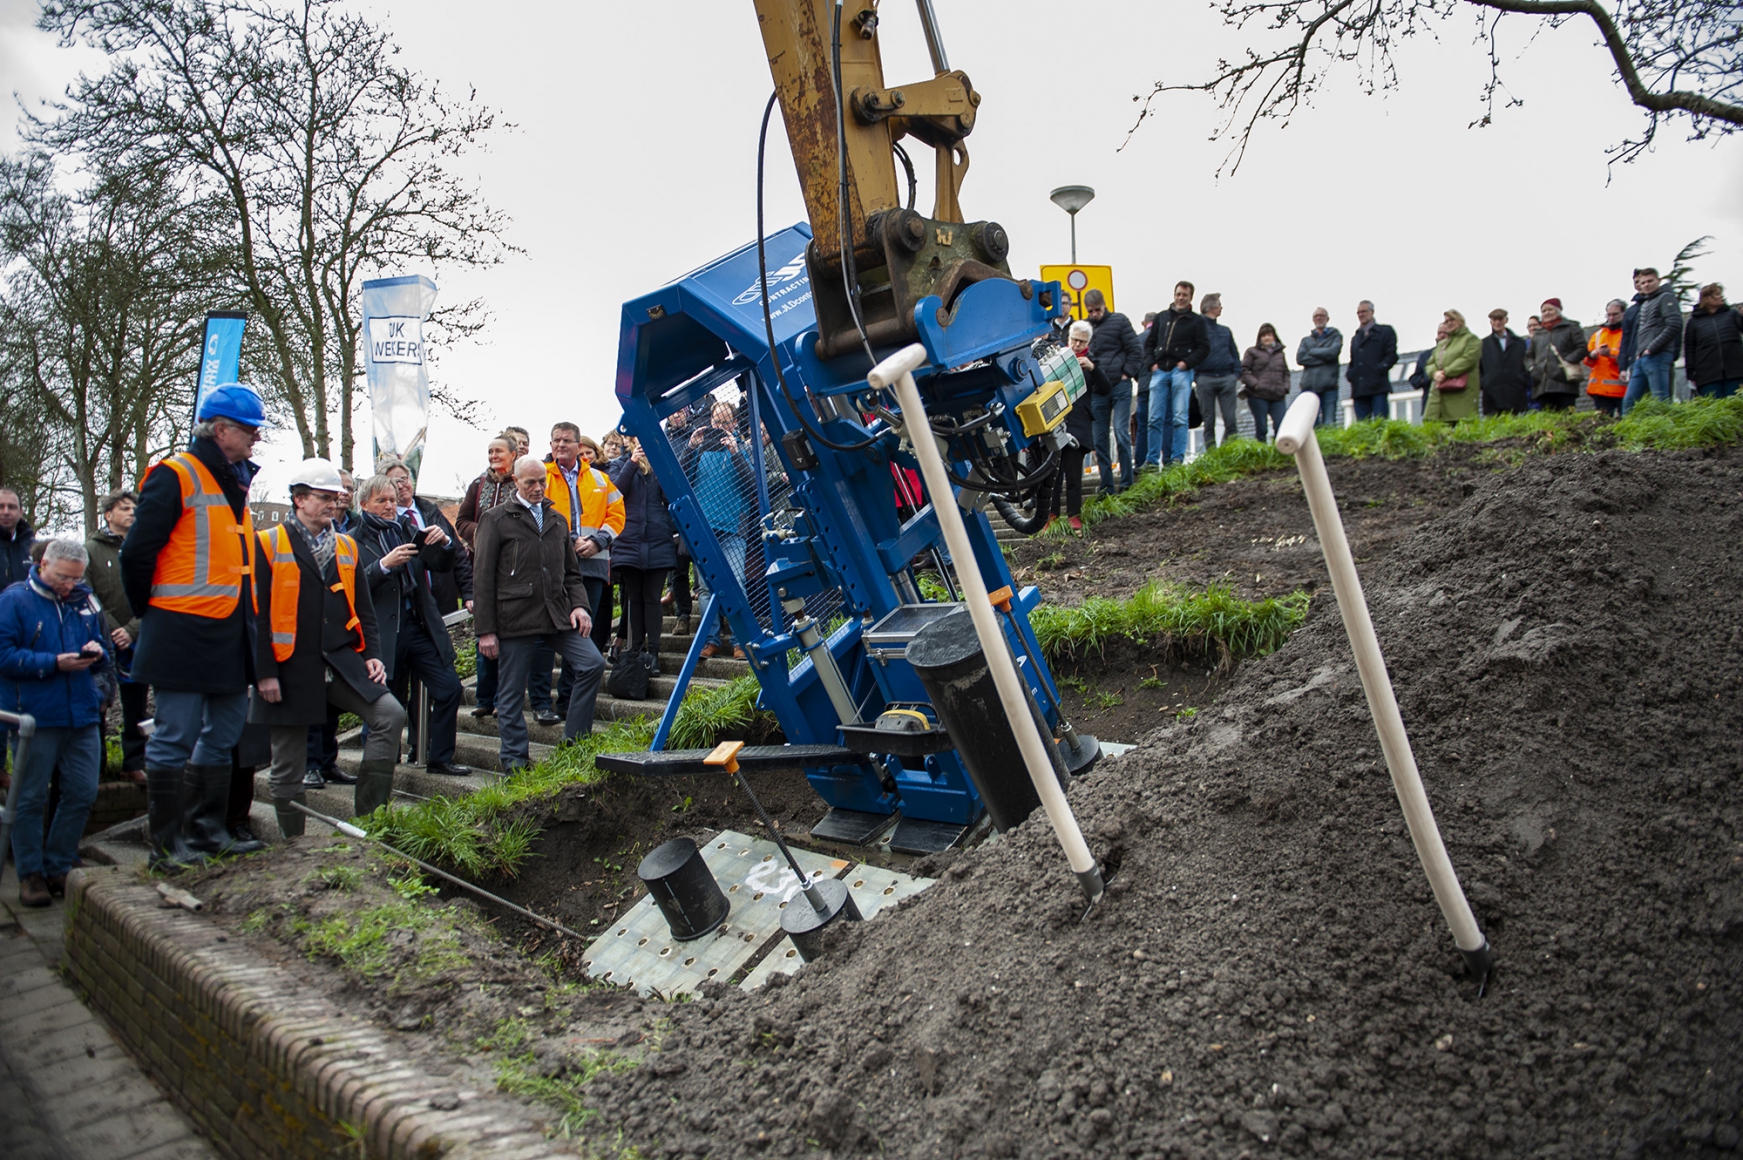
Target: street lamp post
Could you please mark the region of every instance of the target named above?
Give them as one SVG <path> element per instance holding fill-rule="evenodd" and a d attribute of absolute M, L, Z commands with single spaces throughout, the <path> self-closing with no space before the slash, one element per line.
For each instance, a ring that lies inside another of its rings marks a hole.
<path fill-rule="evenodd" d="M 1075 224 L 1076 214 L 1088 204 L 1096 196 L 1093 188 L 1081 185 L 1068 185 L 1056 188 L 1049 193 L 1050 200 L 1067 212 L 1071 219 L 1071 262 L 1076 265 Z"/>

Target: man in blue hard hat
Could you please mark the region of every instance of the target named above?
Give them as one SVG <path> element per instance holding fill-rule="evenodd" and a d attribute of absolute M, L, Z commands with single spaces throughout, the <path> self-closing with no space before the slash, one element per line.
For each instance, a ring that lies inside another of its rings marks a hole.
<path fill-rule="evenodd" d="M 253 575 L 257 547 L 246 497 L 256 469 L 249 456 L 266 420 L 259 394 L 241 383 L 218 385 L 201 401 L 188 449 L 154 464 L 142 479 L 135 519 L 121 550 L 121 569 L 129 601 L 141 618 L 131 677 L 155 689 L 155 726 L 146 748 L 150 864 L 175 869 L 220 853 L 241 853 L 261 848 L 259 843 L 238 843 L 226 828 L 232 750 L 240 737 L 247 709 L 247 689 L 256 680 Z"/>

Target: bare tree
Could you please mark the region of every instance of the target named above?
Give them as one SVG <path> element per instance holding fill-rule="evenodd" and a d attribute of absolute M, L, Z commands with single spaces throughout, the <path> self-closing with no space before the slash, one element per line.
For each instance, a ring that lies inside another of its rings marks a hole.
<path fill-rule="evenodd" d="M 224 290 L 225 250 L 215 237 L 218 218 L 212 206 L 191 202 L 162 169 L 129 171 L 124 177 L 98 172 L 77 195 L 59 191 L 51 162 L 37 156 L 0 162 L 0 256 L 8 270 L 0 291 L 0 343 L 15 386 L 29 392 L 48 458 L 40 475 L 44 484 L 67 495 L 66 508 L 80 512 L 87 532 L 96 527 L 98 494 L 136 479 L 151 454 L 164 450 L 173 431 L 166 417 L 191 410 L 201 336 L 191 319 Z"/>
<path fill-rule="evenodd" d="M 385 32 L 332 0 L 47 0 L 40 23 L 68 43 L 81 40 L 113 55 L 108 73 L 76 82 L 53 120 L 32 122 L 31 138 L 52 148 L 84 152 L 117 169 L 140 163 L 171 163 L 197 171 L 229 201 L 245 302 L 259 323 L 244 356 L 266 379 L 294 420 L 306 455 L 331 456 L 330 413 L 338 411 L 341 461 L 351 467 L 353 395 L 360 371 L 360 282 L 372 272 L 494 265 L 507 254 L 506 217 L 488 207 L 451 165 L 454 158 L 482 144 L 497 119 L 470 94 L 458 101 L 394 60 L 397 50 Z M 451 332 L 463 335 L 481 326 L 482 305 L 474 301 L 444 311 Z"/>
<path fill-rule="evenodd" d="M 1484 111 L 1471 126 L 1489 125 L 1499 96 L 1505 105 L 1518 105 L 1503 86 L 1499 29 L 1504 15 L 1529 16 L 1533 35 L 1542 28 L 1590 27 L 1610 56 L 1618 80 L 1645 115 L 1641 130 L 1609 150 L 1614 160 L 1630 161 L 1651 145 L 1663 120 L 1685 120 L 1691 140 L 1731 134 L 1743 125 L 1743 23 L 1736 0 L 1472 0 L 1218 0 L 1223 21 L 1259 44 L 1248 44 L 1242 58 L 1220 60 L 1210 78 L 1195 82 L 1157 81 L 1149 95 L 1133 96 L 1142 103 L 1134 131 L 1150 113 L 1157 96 L 1171 92 L 1195 92 L 1213 95 L 1226 114 L 1212 138 L 1234 140 L 1225 165 L 1237 170 L 1253 132 L 1262 120 L 1285 123 L 1341 70 L 1355 73 L 1359 85 L 1370 93 L 1398 88 L 1399 78 L 1393 55 L 1397 43 L 1418 34 L 1433 35 L 1440 26 L 1463 15 L 1474 22 L 1474 39 L 1486 47 L 1491 73 L 1480 95 Z"/>

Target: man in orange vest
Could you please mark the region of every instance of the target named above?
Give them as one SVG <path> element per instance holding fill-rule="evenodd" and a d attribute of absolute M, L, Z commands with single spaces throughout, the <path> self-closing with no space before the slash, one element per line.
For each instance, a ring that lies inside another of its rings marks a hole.
<path fill-rule="evenodd" d="M 247 709 L 247 689 L 255 678 L 253 566 L 256 546 L 246 497 L 256 469 L 248 458 L 266 420 L 258 393 L 234 382 L 214 388 L 202 399 L 188 449 L 152 465 L 141 482 L 134 523 L 121 548 L 121 570 L 128 601 L 141 618 L 131 677 L 155 690 L 154 728 L 145 750 L 151 866 L 173 868 L 201 862 L 209 855 L 260 848 L 253 844 L 238 845 L 226 828 L 232 751 L 240 736 Z"/>
<path fill-rule="evenodd" d="M 1623 318 L 1627 305 L 1617 298 L 1606 305 L 1606 321 L 1590 335 L 1587 341 L 1588 355 L 1583 361 L 1588 368 L 1587 392 L 1598 410 L 1613 417 L 1620 415 L 1628 384 L 1623 380 L 1618 361 L 1623 337 Z"/>
<path fill-rule="evenodd" d="M 292 519 L 259 533 L 257 687 L 248 720 L 270 727 L 272 749 L 271 792 L 281 832 L 288 838 L 304 833 L 304 815 L 289 803 L 304 801 L 304 777 L 309 726 L 324 722 L 329 704 L 362 717 L 369 731 L 354 793 L 354 812 L 363 817 L 390 800 L 399 738 L 407 720 L 405 708 L 389 693 L 368 583 L 358 583 L 359 550 L 356 540 L 331 528 L 343 483 L 336 468 L 323 458 L 306 459 L 291 478 Z"/>

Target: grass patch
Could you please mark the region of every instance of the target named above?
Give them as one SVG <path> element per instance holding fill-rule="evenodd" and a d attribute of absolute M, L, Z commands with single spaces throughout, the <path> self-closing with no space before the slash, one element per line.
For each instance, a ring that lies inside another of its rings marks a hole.
<path fill-rule="evenodd" d="M 755 675 L 747 674 L 719 687 L 692 688 L 687 694 L 674 720 L 668 743 L 669 749 L 712 748 L 722 733 L 745 730 L 762 711 L 755 706 L 761 687 Z"/>
<path fill-rule="evenodd" d="M 1615 449 L 1634 451 L 1710 448 L 1743 442 L 1743 395 L 1721 400 L 1697 398 L 1681 405 L 1642 400 L 1624 419 L 1612 420 L 1598 412 L 1531 412 L 1466 420 L 1454 425 L 1439 423 L 1418 425 L 1392 420 L 1368 420 L 1346 428 L 1319 428 L 1316 433 L 1324 457 L 1405 459 L 1430 456 L 1448 445 L 1517 442 L 1519 455 Z M 1137 477 L 1132 487 L 1118 496 L 1097 496 L 1083 504 L 1082 520 L 1087 529 L 1107 519 L 1124 517 L 1163 502 L 1173 502 L 1206 485 L 1228 482 L 1248 475 L 1293 467 L 1293 460 L 1270 445 L 1240 437 L 1209 450 L 1193 461 Z M 1062 539 L 1072 533 L 1060 522 L 1036 536 L 1040 539 Z"/>
<path fill-rule="evenodd" d="M 477 653 L 476 644 L 472 643 L 455 649 L 454 672 L 462 679 L 475 676 L 477 672 Z"/>
<path fill-rule="evenodd" d="M 408 977 L 422 981 L 470 962 L 456 924 L 468 920 L 452 907 L 436 907 L 415 902 L 398 901 L 333 916 L 317 922 L 299 918 L 290 925 L 305 953 L 312 959 L 322 957 L 334 958 L 344 967 L 368 980 L 383 976 L 391 965 L 395 942 L 410 940 L 417 945 L 417 952 L 392 982 Z"/>
<path fill-rule="evenodd" d="M 634 1066 L 634 1062 L 608 1052 L 598 1052 L 564 1059 L 554 1074 L 544 1074 L 532 1048 L 533 1030 L 524 1020 L 508 1019 L 500 1022 L 492 1036 L 478 1040 L 476 1046 L 482 1051 L 499 1053 L 493 1065 L 498 1088 L 511 1094 L 531 1097 L 559 1114 L 552 1133 L 567 1138 L 574 1138 L 598 1113 L 586 1107 L 582 1099 L 582 1089 L 595 1077 L 603 1073 L 627 1071 Z"/>
<path fill-rule="evenodd" d="M 1280 646 L 1305 618 L 1309 597 L 1302 591 L 1286 597 L 1251 601 L 1238 598 L 1229 584 L 1216 584 L 1199 592 L 1154 580 L 1137 591 L 1128 601 L 1093 596 L 1077 607 L 1041 606 L 1030 615 L 1031 626 L 1048 660 L 1073 659 L 1103 651 L 1110 640 L 1125 639 L 1160 650 L 1167 657 L 1181 657 L 1214 654 L 1225 664 L 1239 657 L 1267 654 Z"/>

